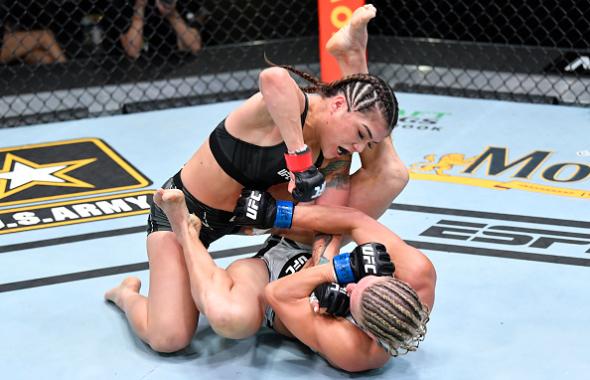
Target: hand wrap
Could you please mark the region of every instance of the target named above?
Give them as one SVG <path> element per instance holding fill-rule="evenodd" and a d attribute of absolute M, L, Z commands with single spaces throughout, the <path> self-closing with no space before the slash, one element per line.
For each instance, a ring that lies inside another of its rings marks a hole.
<path fill-rule="evenodd" d="M 323 174 L 312 164 L 312 152 L 306 145 L 303 150 L 293 153 L 285 153 L 285 161 L 288 169 L 292 174 L 294 179 L 295 187 L 292 192 L 293 198 L 298 201 L 308 202 L 319 197 L 325 189 L 325 180 Z"/>

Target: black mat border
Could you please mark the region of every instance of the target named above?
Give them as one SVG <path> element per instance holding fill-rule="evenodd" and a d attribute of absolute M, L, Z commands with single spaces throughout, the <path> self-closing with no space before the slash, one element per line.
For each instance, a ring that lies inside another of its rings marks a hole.
<path fill-rule="evenodd" d="M 493 257 L 586 267 L 590 267 L 590 259 L 556 255 L 548 255 L 516 251 L 504 250 L 407 240 L 407 243 L 419 249 L 480 256 Z M 402 204 L 392 204 L 388 209 L 396 211 L 404 211 L 478 218 L 548 225 L 563 226 L 590 229 L 590 222 L 551 218 L 476 211 Z M 132 264 L 104 268 L 9 283 L 0 284 L 0 293 L 58 284 L 100 277 L 147 270 L 148 262 L 141 262 Z M 73 243 L 95 239 L 145 232 L 146 226 L 138 226 L 126 228 L 71 236 L 16 244 L 0 246 L 0 254 L 5 253 Z M 249 246 L 211 252 L 214 259 L 235 256 L 256 252 L 262 245 Z"/>

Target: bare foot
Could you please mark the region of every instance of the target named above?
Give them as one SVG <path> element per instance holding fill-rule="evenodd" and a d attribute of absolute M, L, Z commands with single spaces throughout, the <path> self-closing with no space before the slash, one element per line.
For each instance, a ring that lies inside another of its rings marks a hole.
<path fill-rule="evenodd" d="M 170 222 L 172 229 L 177 236 L 177 239 L 182 246 L 185 236 L 186 236 L 192 239 L 198 239 L 201 227 L 201 221 L 197 216 L 190 214 L 187 208 L 184 195 L 181 190 L 175 189 L 166 189 L 168 190 L 159 189 L 154 195 L 154 202 L 164 211 Z"/>
<path fill-rule="evenodd" d="M 154 196 L 154 202 L 164 211 L 170 222 L 173 230 L 176 234 L 180 232 L 182 226 L 188 224 L 188 217 L 189 213 L 185 201 L 184 195 L 181 190 L 175 189 L 158 189 Z"/>
<path fill-rule="evenodd" d="M 166 189 L 166 190 L 159 188 L 154 195 L 154 201 L 166 214 L 169 218 L 174 217 L 179 213 L 183 212 L 181 219 L 187 218 L 188 213 L 188 209 L 186 205 L 184 195 L 182 191 L 178 189 Z"/>
<path fill-rule="evenodd" d="M 349 22 L 331 37 L 326 46 L 327 51 L 331 54 L 336 57 L 346 56 L 350 52 L 360 52 L 364 53 L 366 50 L 368 38 L 367 25 L 371 19 L 376 16 L 377 9 L 370 3 L 356 9 L 353 13 Z"/>
<path fill-rule="evenodd" d="M 111 289 L 104 294 L 105 300 L 115 303 L 118 307 L 122 309 L 122 302 L 125 298 L 125 295 L 130 294 L 128 293 L 138 294 L 141 287 L 141 282 L 139 278 L 130 276 L 126 278 L 116 287 Z"/>

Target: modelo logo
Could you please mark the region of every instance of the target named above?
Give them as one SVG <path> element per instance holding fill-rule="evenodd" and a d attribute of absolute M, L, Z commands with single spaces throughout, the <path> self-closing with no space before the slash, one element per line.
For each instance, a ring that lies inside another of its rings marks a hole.
<path fill-rule="evenodd" d="M 416 163 L 410 166 L 412 179 L 430 180 L 482 187 L 498 190 L 504 190 L 515 189 L 555 195 L 590 199 L 590 191 L 556 186 L 558 184 L 572 184 L 581 182 L 590 178 L 590 165 L 578 162 L 546 163 L 553 152 L 538 150 L 518 158 L 510 159 L 507 148 L 497 147 L 489 147 L 478 156 L 468 158 L 463 153 L 452 153 L 441 155 L 437 161 L 435 153 L 425 156 L 425 162 Z M 533 183 L 532 179 L 548 182 L 550 184 Z M 511 175 L 509 180 L 500 179 L 501 175 Z M 489 178 L 475 178 L 479 174 Z"/>
<path fill-rule="evenodd" d="M 555 243 L 567 244 L 581 246 L 590 246 L 590 234 L 528 228 L 502 225 L 492 225 L 449 220 L 441 220 L 435 225 L 430 227 L 419 235 L 422 236 L 465 241 L 516 246 L 526 246 L 531 248 L 546 249 L 550 248 Z M 586 249 L 585 253 L 590 253 L 590 249 Z"/>
<path fill-rule="evenodd" d="M 283 267 L 277 278 L 281 278 L 287 275 L 290 275 L 295 273 L 302 269 L 305 264 L 311 256 L 311 254 L 306 252 L 302 252 L 290 258 Z"/>

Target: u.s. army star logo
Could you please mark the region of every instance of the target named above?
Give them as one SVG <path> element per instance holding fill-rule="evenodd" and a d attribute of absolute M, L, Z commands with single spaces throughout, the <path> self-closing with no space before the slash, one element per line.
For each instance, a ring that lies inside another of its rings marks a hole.
<path fill-rule="evenodd" d="M 104 142 L 100 139 L 89 138 L 7 148 L 0 148 L 0 206 L 28 203 L 64 198 L 134 189 L 147 186 L 152 183 L 140 173 Z"/>
<path fill-rule="evenodd" d="M 67 173 L 97 160 L 94 158 L 45 164 L 39 164 L 25 159 L 9 153 L 5 156 L 4 166 L 0 171 L 0 200 L 11 195 L 29 188 L 33 186 L 66 186 L 82 188 L 94 188 L 94 185 L 69 176 Z"/>

